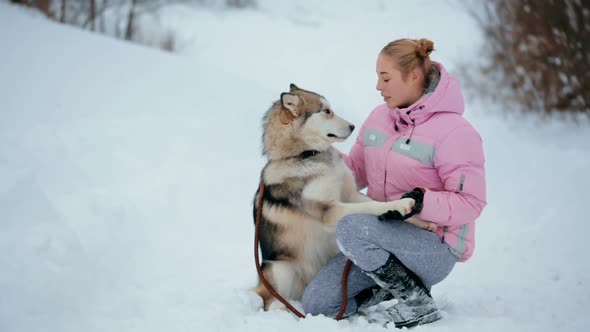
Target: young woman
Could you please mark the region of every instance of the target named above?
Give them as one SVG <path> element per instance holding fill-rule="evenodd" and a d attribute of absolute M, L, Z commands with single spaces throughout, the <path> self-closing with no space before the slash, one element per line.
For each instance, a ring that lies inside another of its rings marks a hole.
<path fill-rule="evenodd" d="M 331 259 L 315 277 L 306 289 L 302 301 L 306 313 L 336 316 L 341 303 L 340 279 L 347 258 L 354 263 L 349 274 L 347 316 L 361 308 L 394 298 L 399 301 L 386 310 L 387 318 L 398 327 L 409 327 L 436 321 L 441 317 L 430 293 L 431 287 L 447 277 L 456 263 L 468 260 L 473 252 L 475 223 L 486 204 L 484 158 L 481 137 L 463 116 L 464 102 L 458 81 L 446 71 L 442 64 L 429 60 L 434 44 L 429 40 L 402 39 L 391 42 L 382 49 L 377 60 L 377 89 L 383 97 L 385 103 L 376 107 L 367 118 L 348 156 L 343 155 L 347 165 L 354 171 L 359 188 L 368 187 L 368 196 L 379 201 L 396 200 L 403 196 L 416 198 L 417 203 L 414 217 L 436 224 L 436 232 L 430 232 L 401 220 L 380 220 L 376 216 L 358 214 L 345 216 L 337 226 L 337 240 L 342 253 Z"/>

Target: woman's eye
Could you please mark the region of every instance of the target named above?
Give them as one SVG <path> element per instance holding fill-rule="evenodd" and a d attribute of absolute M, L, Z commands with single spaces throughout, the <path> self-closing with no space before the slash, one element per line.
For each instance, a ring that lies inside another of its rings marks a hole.
<path fill-rule="evenodd" d="M 389 82 L 389 79 L 385 79 L 384 81 L 385 83 Z"/>
<path fill-rule="evenodd" d="M 324 109 L 323 112 L 327 114 L 331 114 L 331 111 L 328 109 Z"/>

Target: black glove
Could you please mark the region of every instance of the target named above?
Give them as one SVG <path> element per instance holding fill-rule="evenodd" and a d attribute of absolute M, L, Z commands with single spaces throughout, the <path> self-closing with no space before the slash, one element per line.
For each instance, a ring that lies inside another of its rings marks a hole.
<path fill-rule="evenodd" d="M 411 213 L 406 216 L 403 216 L 401 213 L 396 210 L 388 210 L 387 212 L 379 216 L 378 215 L 378 220 L 382 221 L 385 220 L 404 220 L 413 214 Z"/>
<path fill-rule="evenodd" d="M 412 210 L 412 214 L 419 213 L 420 213 L 423 207 L 423 203 L 424 193 L 422 189 L 420 188 L 414 188 L 413 190 L 402 195 L 401 198 L 411 198 L 415 200 L 415 204 Z"/>
<path fill-rule="evenodd" d="M 412 210 L 409 214 L 405 215 L 400 215 L 402 214 L 395 210 L 390 210 L 383 214 L 377 218 L 382 221 L 385 220 L 404 220 L 408 218 L 421 211 L 423 207 L 423 200 L 424 194 L 421 188 L 415 188 L 411 191 L 403 194 L 401 198 L 411 198 L 415 200 L 415 204 Z"/>

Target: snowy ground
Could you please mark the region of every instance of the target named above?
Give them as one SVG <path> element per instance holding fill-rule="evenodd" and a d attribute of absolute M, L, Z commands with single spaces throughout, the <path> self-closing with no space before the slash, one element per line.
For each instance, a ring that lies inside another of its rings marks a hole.
<path fill-rule="evenodd" d="M 379 101 L 373 70 L 377 53 L 387 41 L 402 37 L 428 37 L 435 41 L 434 58 L 443 62 L 451 72 L 477 53 L 482 40 L 470 18 L 447 1 L 354 1 L 291 2 L 267 0 L 258 11 L 187 11 L 171 8 L 164 23 L 181 36 L 181 54 L 170 54 L 59 25 L 0 1 L 0 273 L 0 332 L 67 331 L 384 331 L 361 316 L 339 322 L 323 317 L 297 318 L 286 312 L 262 312 L 259 299 L 248 290 L 257 283 L 252 256 L 251 200 L 264 161 L 260 155 L 260 117 L 274 99 L 292 83 L 325 94 L 339 114 L 358 125 Z M 587 263 L 589 224 L 582 209 L 587 203 L 590 180 L 590 131 L 584 126 L 498 115 L 498 106 L 468 99 L 468 117 L 483 135 L 487 160 L 488 206 L 478 222 L 476 253 L 468 263 L 458 265 L 452 275 L 432 290 L 446 318 L 414 331 L 587 331 L 590 327 L 590 267 Z M 346 151 L 353 140 L 338 146 Z"/>

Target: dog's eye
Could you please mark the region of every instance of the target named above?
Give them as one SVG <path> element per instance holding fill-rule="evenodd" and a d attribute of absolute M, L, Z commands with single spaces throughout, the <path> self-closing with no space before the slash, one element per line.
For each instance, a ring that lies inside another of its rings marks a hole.
<path fill-rule="evenodd" d="M 322 111 L 327 114 L 331 114 L 331 110 L 329 109 L 323 109 Z"/>

